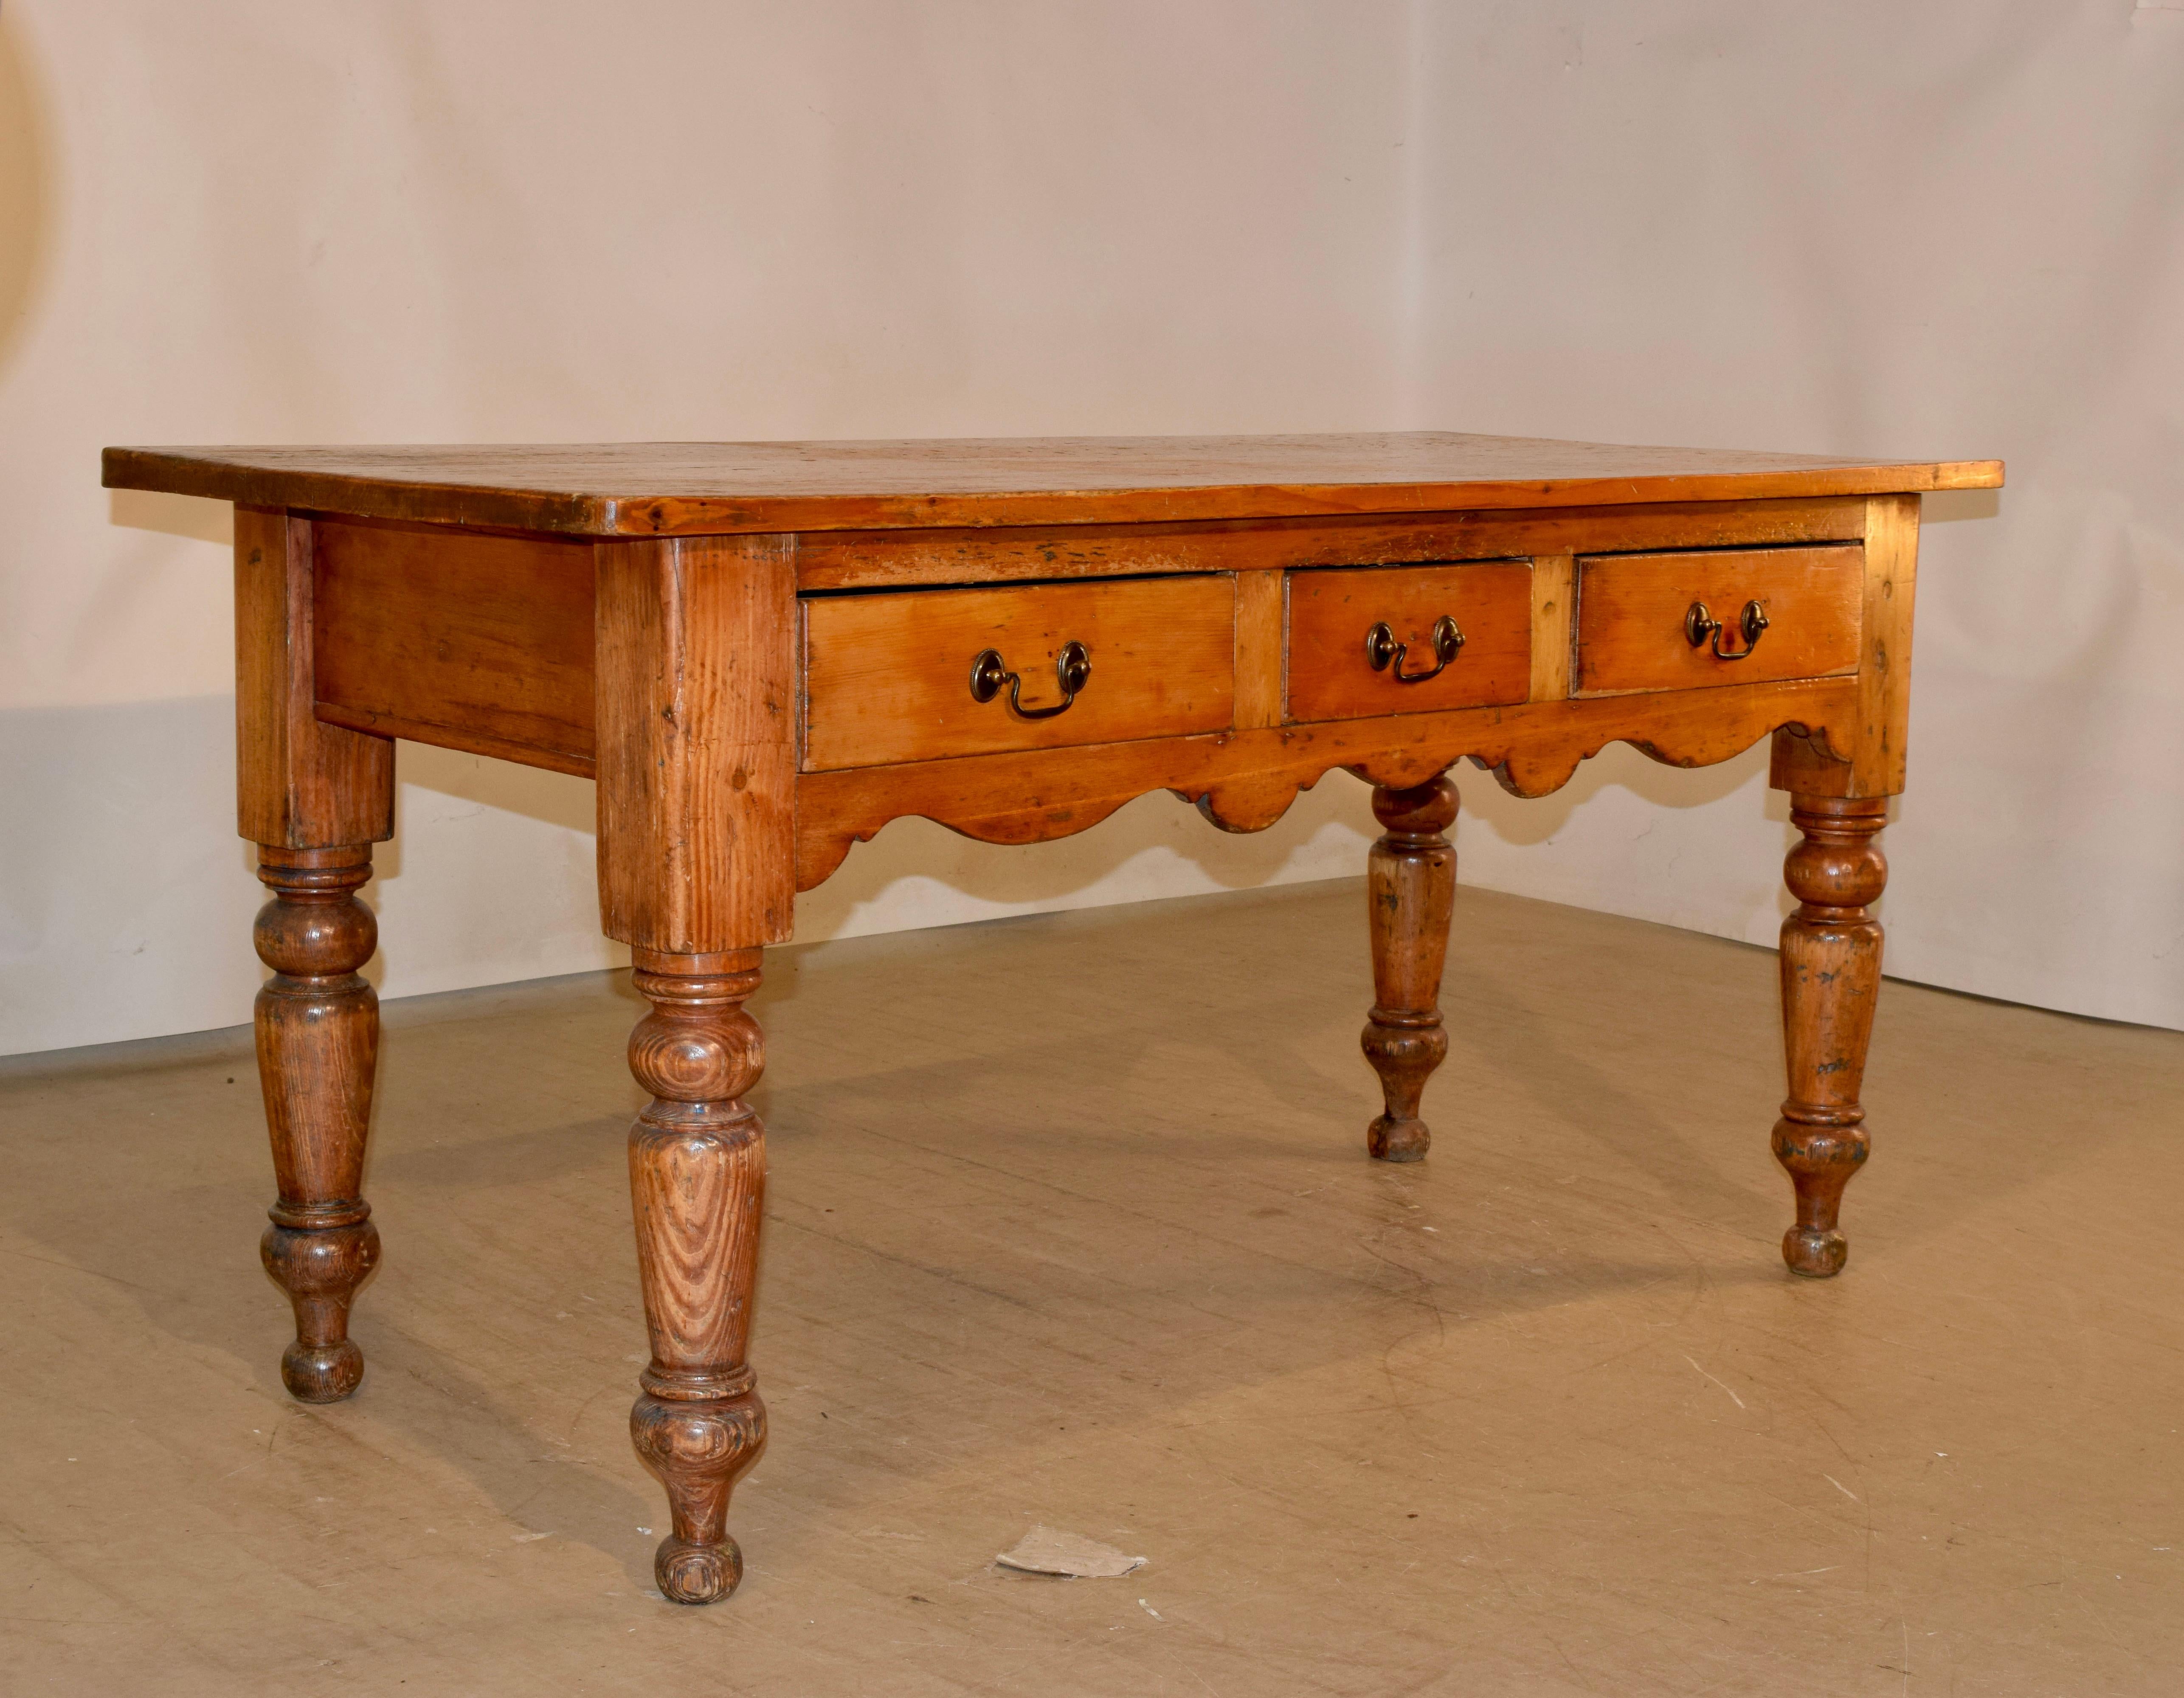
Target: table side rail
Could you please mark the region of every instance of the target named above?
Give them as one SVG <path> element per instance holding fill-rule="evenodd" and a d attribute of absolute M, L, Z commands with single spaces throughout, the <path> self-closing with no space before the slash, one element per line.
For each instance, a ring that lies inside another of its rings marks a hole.
<path fill-rule="evenodd" d="M 805 533 L 798 538 L 797 570 L 800 593 L 1133 574 L 1263 571 L 1677 548 L 1752 546 L 1804 542 L 1856 542 L 1864 537 L 1867 503 L 1860 497 L 1249 521 Z"/>
<path fill-rule="evenodd" d="M 1073 533 L 841 534 L 796 539 L 800 585 L 843 583 L 849 577 L 898 587 L 980 577 L 1004 584 L 1018 576 L 1138 576 L 1223 569 L 1236 578 L 1233 727 L 1239 732 L 1274 729 L 1283 722 L 1288 616 L 1283 574 L 1288 568 L 1529 557 L 1534 587 L 1530 702 L 1543 705 L 1567 695 L 1574 628 L 1572 560 L 1628 553 L 1858 541 L 1871 504 L 1857 498 L 1246 525 L 1086 526 Z M 594 549 L 628 544 L 314 515 L 315 715 L 322 721 L 588 777 L 595 772 Z"/>
<path fill-rule="evenodd" d="M 359 731 L 449 747 L 582 776 L 593 774 L 595 733 L 594 666 L 596 577 L 592 543 L 541 535 L 515 535 L 322 519 L 310 524 L 315 582 L 313 640 L 317 717 Z"/>

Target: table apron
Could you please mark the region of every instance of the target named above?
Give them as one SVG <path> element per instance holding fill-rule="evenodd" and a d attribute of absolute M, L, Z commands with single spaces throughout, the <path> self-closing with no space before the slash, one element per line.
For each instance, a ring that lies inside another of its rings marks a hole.
<path fill-rule="evenodd" d="M 924 816 L 980 841 L 1017 844 L 1046 840 L 1089 828 L 1139 796 L 1166 789 L 1195 803 L 1211 822 L 1229 831 L 1254 832 L 1274 823 L 1302 790 L 1339 767 L 1379 786 L 1416 786 L 1463 759 L 1492 772 L 1506 790 L 1524 797 L 1546 795 L 1568 781 L 1580 762 L 1613 742 L 1628 742 L 1663 763 L 1691 768 L 1721 763 L 1786 726 L 1808 734 L 1799 744 L 1823 765 L 1847 761 L 1860 711 L 1855 676 L 1524 704 L 1228 732 L 1187 737 L 972 756 L 798 777 L 797 888 L 811 889 L 835 871 L 850 847 L 896 817 Z"/>

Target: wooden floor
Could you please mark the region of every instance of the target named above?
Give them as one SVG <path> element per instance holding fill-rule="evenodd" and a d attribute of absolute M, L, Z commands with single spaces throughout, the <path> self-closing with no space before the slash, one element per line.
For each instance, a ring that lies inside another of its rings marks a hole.
<path fill-rule="evenodd" d="M 631 993 L 599 977 L 391 1005 L 370 1188 L 387 1251 L 355 1323 L 370 1366 L 353 1402 L 304 1409 L 279 1388 L 286 1309 L 256 1261 L 270 1177 L 243 1033 L 0 1064 L 0 1691 L 25 1693 L 1477 1694 L 2154 1694 L 2176 1691 L 2184 1642 L 2184 1035 L 2097 1024 L 1890 983 L 1869 1087 L 1875 1155 L 1849 1194 L 1850 1269 L 1830 1284 L 1792 1281 L 1777 1257 L 1790 1193 L 1766 1151 L 1779 1082 L 1771 954 L 1633 921 L 1464 891 L 1446 995 L 1452 1050 L 1425 1104 L 1439 1142 L 1423 1166 L 1368 1164 L 1362 886 L 1349 882 L 1059 916 L 771 953 L 768 1216 L 755 1356 L 774 1434 L 733 1516 L 749 1572 L 733 1602 L 694 1612 L 649 1591 L 662 1502 L 625 1436 L 643 1340 L 624 1172 Z M 991 1558 L 1039 1522 L 1148 1556 L 1128 1579 L 1052 1581 L 997 1571 Z"/>

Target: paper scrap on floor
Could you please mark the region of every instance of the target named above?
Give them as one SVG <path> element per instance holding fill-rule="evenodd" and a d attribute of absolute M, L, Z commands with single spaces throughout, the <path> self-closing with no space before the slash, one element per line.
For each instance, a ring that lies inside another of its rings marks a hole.
<path fill-rule="evenodd" d="M 994 1559 L 1002 1566 L 1028 1573 L 1072 1578 L 1119 1578 L 1147 1563 L 1145 1556 L 1131 1556 L 1117 1548 L 1079 1535 L 1038 1525 L 1014 1547 Z"/>

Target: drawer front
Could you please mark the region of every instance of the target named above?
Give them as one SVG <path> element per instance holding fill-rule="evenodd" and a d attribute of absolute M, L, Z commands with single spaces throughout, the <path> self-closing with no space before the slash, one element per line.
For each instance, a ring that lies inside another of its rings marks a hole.
<path fill-rule="evenodd" d="M 1531 568 L 1526 561 L 1505 561 L 1298 571 L 1289 573 L 1286 713 L 1291 721 L 1332 720 L 1525 702 L 1530 691 Z M 1444 666 L 1435 644 L 1435 626 L 1444 619 L 1452 620 L 1463 641 Z M 1383 626 L 1388 633 L 1374 652 L 1369 639 Z M 1391 643 L 1403 646 L 1400 659 L 1389 653 Z"/>
<path fill-rule="evenodd" d="M 1223 730 L 1234 721 L 1235 591 L 1229 575 L 805 598 L 805 770 L 819 771 Z M 1081 644 L 1089 671 L 1064 710 L 1047 715 L 1066 699 L 1057 664 L 1070 644 Z M 1000 658 L 987 680 L 994 688 L 983 701 L 973 689 L 974 663 L 989 649 Z"/>
<path fill-rule="evenodd" d="M 1855 546 L 1626 555 L 1580 560 L 1574 693 L 1592 695 L 1800 679 L 1851 673 L 1857 670 L 1864 582 L 1863 549 Z M 1722 626 L 1695 647 L 1688 622 L 1695 603 Z M 1756 601 L 1767 621 L 1756 643 L 1747 643 L 1744 610 Z"/>

